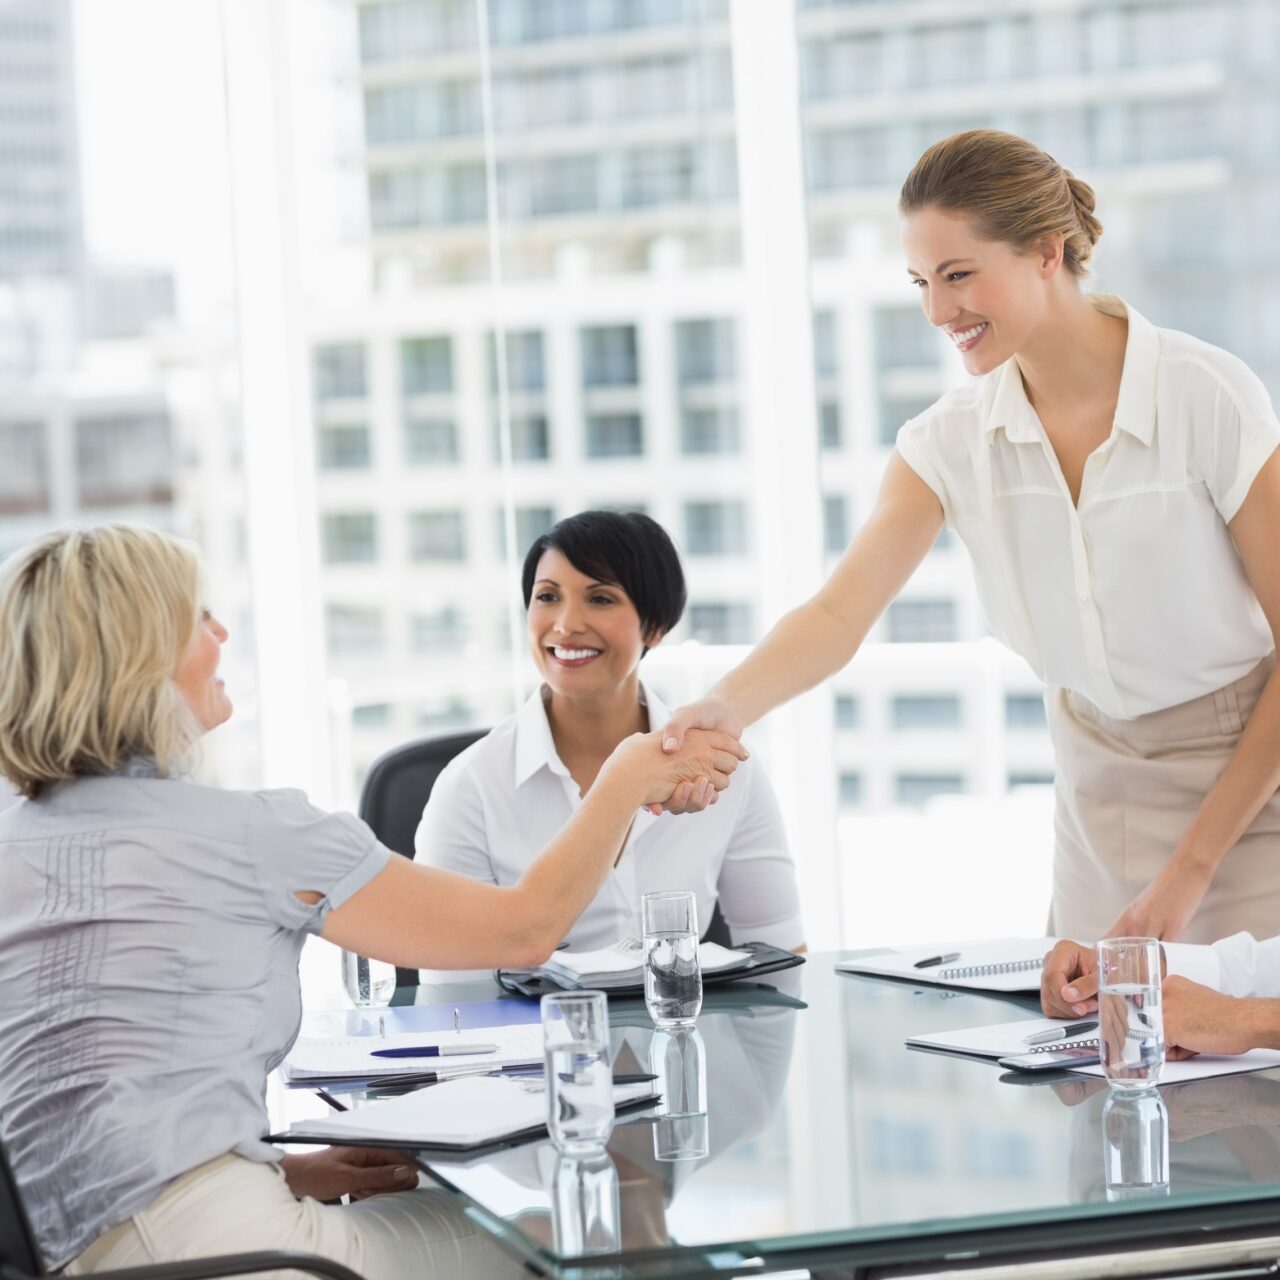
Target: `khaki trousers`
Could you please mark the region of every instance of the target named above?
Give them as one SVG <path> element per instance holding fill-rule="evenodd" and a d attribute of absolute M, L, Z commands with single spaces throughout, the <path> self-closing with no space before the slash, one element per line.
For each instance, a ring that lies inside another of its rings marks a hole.
<path fill-rule="evenodd" d="M 1229 759 L 1276 661 L 1273 653 L 1247 675 L 1217 691 L 1173 707 L 1125 721 L 1109 718 L 1081 696 L 1062 688 L 1049 689 L 1047 701 L 1056 768 L 1055 856 L 1049 933 L 1088 942 L 1101 938 L 1133 899 L 1160 872 Z M 1273 795 L 1219 867 L 1203 902 L 1180 941 L 1206 944 L 1244 929 L 1260 939 L 1280 933 L 1280 795 Z"/>
<path fill-rule="evenodd" d="M 63 1271 L 70 1276 L 145 1264 L 272 1249 L 314 1253 L 347 1265 L 367 1280 L 511 1280 L 528 1274 L 458 1207 L 457 1198 L 437 1187 L 391 1193 L 341 1206 L 294 1198 L 279 1167 L 227 1154 L 190 1171 L 165 1189 L 146 1209 L 101 1236 Z"/>

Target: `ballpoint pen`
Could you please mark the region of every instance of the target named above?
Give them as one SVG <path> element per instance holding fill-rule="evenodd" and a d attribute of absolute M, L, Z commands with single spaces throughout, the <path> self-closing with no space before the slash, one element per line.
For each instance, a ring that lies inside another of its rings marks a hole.
<path fill-rule="evenodd" d="M 940 965 L 953 963 L 961 958 L 961 953 L 955 952 L 938 955 L 920 960 L 914 963 L 913 967 L 920 969 L 935 967 Z"/>
<path fill-rule="evenodd" d="M 1085 1021 L 1051 1029 L 1024 1037 L 1024 1043 L 1028 1045 L 1038 1045 L 1052 1042 L 1096 1030 L 1098 1026 L 1097 1021 Z"/>
<path fill-rule="evenodd" d="M 450 1043 L 439 1045 L 407 1046 L 372 1050 L 370 1056 L 389 1058 L 439 1057 L 473 1055 L 497 1052 L 499 1046 L 494 1044 L 465 1044 Z"/>

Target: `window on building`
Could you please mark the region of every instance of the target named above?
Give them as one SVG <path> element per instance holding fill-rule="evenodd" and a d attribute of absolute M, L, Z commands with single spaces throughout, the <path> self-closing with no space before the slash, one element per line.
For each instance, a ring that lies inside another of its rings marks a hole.
<path fill-rule="evenodd" d="M 510 422 L 511 438 L 511 453 L 513 462 L 544 461 L 550 458 L 550 430 L 548 418 L 544 413 L 511 414 Z M 501 458 L 500 423 L 495 422 L 494 449 L 495 461 Z"/>
<path fill-rule="evenodd" d="M 362 469 L 370 466 L 372 457 L 371 433 L 367 425 L 336 425 L 322 424 L 318 429 L 318 465 L 324 469 Z"/>
<path fill-rule="evenodd" d="M 737 453 L 740 448 L 739 422 L 736 408 L 723 406 L 711 408 L 684 408 L 681 414 L 681 451 L 688 455 L 727 454 Z"/>
<path fill-rule="evenodd" d="M 409 648 L 415 654 L 460 653 L 468 638 L 469 629 L 466 615 L 457 607 L 449 606 L 439 610 L 411 613 L 409 620 Z"/>
<path fill-rule="evenodd" d="M 692 202 L 698 193 L 699 173 L 698 157 L 694 147 L 687 143 L 630 148 L 622 154 L 621 171 L 621 204 L 626 209 L 643 208 L 663 204 L 679 204 Z"/>
<path fill-rule="evenodd" d="M 861 710 L 859 701 L 856 695 L 850 694 L 836 694 L 834 700 L 834 712 L 836 729 L 853 729 L 859 726 L 861 718 Z"/>
<path fill-rule="evenodd" d="M 819 405 L 820 446 L 824 450 L 835 450 L 840 448 L 843 442 L 842 417 L 839 403 L 835 400 L 823 400 Z"/>
<path fill-rule="evenodd" d="M 457 425 L 452 419 L 412 417 L 406 420 L 404 431 L 405 461 L 412 465 L 439 465 L 456 463 L 460 458 Z"/>
<path fill-rule="evenodd" d="M 912 773 L 899 773 L 894 780 L 895 797 L 899 804 L 915 807 L 922 806 L 935 796 L 953 794 L 963 794 L 966 790 L 965 780 L 962 775 L 950 773 Z"/>
<path fill-rule="evenodd" d="M 615 325 L 582 329 L 581 336 L 583 386 L 588 388 L 639 385 L 639 359 L 636 327 L 629 325 Z"/>
<path fill-rule="evenodd" d="M 896 600 L 888 608 L 889 640 L 896 643 L 926 643 L 955 641 L 958 637 L 957 607 L 954 601 L 939 599 Z"/>
<path fill-rule="evenodd" d="M 1055 777 L 1051 771 L 1013 771 L 1007 775 L 1007 787 L 1011 790 L 1019 787 L 1030 786 L 1053 786 Z"/>
<path fill-rule="evenodd" d="M 823 497 L 824 544 L 826 552 L 839 555 L 847 548 L 851 535 L 848 499 L 840 495 L 828 495 Z"/>
<path fill-rule="evenodd" d="M 896 443 L 897 433 L 904 424 L 930 408 L 937 398 L 923 397 L 906 397 L 889 395 L 880 397 L 879 408 L 879 425 L 878 440 L 883 445 L 891 447 Z"/>
<path fill-rule="evenodd" d="M 752 642 L 752 609 L 749 603 L 696 602 L 690 605 L 688 613 L 690 638 L 708 644 L 747 644 Z"/>
<path fill-rule="evenodd" d="M 886 186 L 900 180 L 890 140 L 891 135 L 888 126 L 878 124 L 824 129 L 811 133 L 810 150 L 812 161 L 809 176 L 811 187 L 817 191 L 839 190 L 873 186 Z"/>
<path fill-rule="evenodd" d="M 745 502 L 738 500 L 723 501 L 703 501 L 686 503 L 684 507 L 685 547 L 689 555 L 727 556 L 744 555 L 747 551 L 747 510 Z"/>
<path fill-rule="evenodd" d="M 393 710 L 389 703 L 371 703 L 358 705 L 352 707 L 352 724 L 359 728 L 388 728 L 392 722 Z"/>
<path fill-rule="evenodd" d="M 546 385 L 545 348 L 544 336 L 540 331 L 508 332 L 506 339 L 507 378 L 509 390 L 513 392 L 542 392 Z M 497 389 L 496 340 L 490 333 L 488 347 L 489 383 L 491 390 Z"/>
<path fill-rule="evenodd" d="M 547 157 L 529 164 L 525 172 L 527 187 L 528 212 L 531 217 L 550 217 L 578 213 L 595 212 L 599 207 L 600 163 L 598 156 L 589 153 Z"/>
<path fill-rule="evenodd" d="M 682 386 L 698 384 L 731 382 L 736 376 L 736 347 L 735 322 L 729 318 L 680 321 L 675 325 L 678 380 Z"/>
<path fill-rule="evenodd" d="M 1013 729 L 1025 728 L 1034 729 L 1043 729 L 1047 723 L 1044 699 L 1041 694 L 1010 693 L 1005 696 L 1005 719 L 1007 727 Z"/>
<path fill-rule="evenodd" d="M 173 501 L 174 457 L 170 423 L 167 418 L 157 414 L 82 419 L 75 424 L 76 461 L 80 504 L 87 508 L 139 505 L 168 504 Z"/>
<path fill-rule="evenodd" d="M 555 523 L 554 508 L 544 505 L 516 507 L 515 512 L 515 531 L 516 553 L 521 562 L 533 543 Z M 495 512 L 495 523 L 496 547 L 500 556 L 505 550 L 505 512 L 500 506 Z"/>
<path fill-rule="evenodd" d="M 363 343 L 354 342 L 319 346 L 314 350 L 313 360 L 315 397 L 322 401 L 337 399 L 362 398 L 367 395 L 366 366 L 366 349 Z"/>
<path fill-rule="evenodd" d="M 819 381 L 837 377 L 838 370 L 837 318 L 833 312 L 821 311 L 813 313 L 813 332 L 815 375 Z"/>
<path fill-rule="evenodd" d="M 444 698 L 420 704 L 415 713 L 415 720 L 419 729 L 430 732 L 441 732 L 468 728 L 475 725 L 476 713 L 464 697 L 456 696 Z"/>
<path fill-rule="evenodd" d="M 893 728 L 901 730 L 932 729 L 958 729 L 962 723 L 962 707 L 960 698 L 954 695 L 899 695 L 892 698 L 891 707 Z"/>
<path fill-rule="evenodd" d="M 466 559 L 465 513 L 457 510 L 411 512 L 408 517 L 409 559 L 416 563 L 439 561 L 448 562 L 459 562 Z"/>
<path fill-rule="evenodd" d="M 638 413 L 597 413 L 588 416 L 586 422 L 586 456 L 593 459 L 642 456 L 644 449 L 642 418 Z"/>
<path fill-rule="evenodd" d="M 838 803 L 840 808 L 845 809 L 860 808 L 864 802 L 864 787 L 862 773 L 850 771 L 841 771 L 838 776 Z"/>
<path fill-rule="evenodd" d="M 321 516 L 322 551 L 325 563 L 335 565 L 376 562 L 377 556 L 377 522 L 375 514 L 370 512 L 353 513 L 328 513 Z"/>
<path fill-rule="evenodd" d="M 448 336 L 403 339 L 400 344 L 401 380 L 402 394 L 407 397 L 422 395 L 451 394 L 454 388 L 452 341 Z"/>
<path fill-rule="evenodd" d="M 875 349 L 879 368 L 935 368 L 939 366 L 942 340 L 923 315 L 919 307 L 894 307 L 877 308 L 874 321 Z"/>
<path fill-rule="evenodd" d="M 0 423 L 0 456 L 4 461 L 0 469 L 0 516 L 19 516 L 43 513 L 49 510 L 50 496 L 45 425 L 41 421 Z"/>
<path fill-rule="evenodd" d="M 338 605 L 330 605 L 326 611 L 326 630 L 328 653 L 335 657 L 376 657 L 384 654 L 387 640 L 384 615 L 379 609 Z"/>

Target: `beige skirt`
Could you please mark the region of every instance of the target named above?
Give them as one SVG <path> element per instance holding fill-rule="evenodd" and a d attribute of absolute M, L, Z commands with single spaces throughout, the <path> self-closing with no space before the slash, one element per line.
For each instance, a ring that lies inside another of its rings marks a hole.
<path fill-rule="evenodd" d="M 1102 937 L 1133 899 L 1159 874 L 1231 755 L 1276 661 L 1274 653 L 1238 681 L 1192 701 L 1130 720 L 1113 720 L 1079 695 L 1062 688 L 1051 689 L 1047 699 L 1056 766 L 1055 849 L 1050 934 L 1089 941 Z M 1259 939 L 1280 934 L 1280 791 L 1270 799 L 1218 869 L 1202 904 L 1179 941 L 1207 943 L 1245 929 Z"/>

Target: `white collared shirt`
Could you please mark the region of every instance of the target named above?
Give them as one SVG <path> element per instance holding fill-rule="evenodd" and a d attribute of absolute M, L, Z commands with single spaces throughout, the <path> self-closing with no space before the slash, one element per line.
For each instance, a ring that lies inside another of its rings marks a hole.
<path fill-rule="evenodd" d="M 1280 997 L 1280 936 L 1258 941 L 1248 932 L 1241 932 L 1210 945 L 1165 944 L 1169 974 L 1182 976 L 1235 997 Z"/>
<path fill-rule="evenodd" d="M 640 895 L 649 891 L 688 889 L 696 893 L 699 927 L 706 929 L 718 899 L 734 942 L 763 941 L 792 950 L 804 941 L 794 869 L 777 800 L 766 775 L 753 759 L 741 764 L 717 803 L 701 813 L 677 816 L 638 811 L 621 856 L 596 896 L 570 930 L 565 942 L 574 950 L 594 949 L 640 933 Z M 450 762 L 435 783 L 415 837 L 417 861 L 501 886 L 513 885 L 556 836 L 582 803 L 577 786 L 557 754 L 545 709 L 543 690 L 536 691 L 520 711 Z M 652 691 L 641 685 L 651 724 L 664 724 L 669 713 Z"/>
<path fill-rule="evenodd" d="M 1227 530 L 1262 466 L 1280 443 L 1280 427 L 1263 384 L 1234 356 L 1180 332 L 1156 328 L 1116 297 L 1095 294 L 1089 300 L 1107 315 L 1128 316 L 1128 337 L 1112 434 L 1087 460 L 1076 507 L 1043 427 L 1027 398 L 1013 358 L 974 383 L 949 394 L 901 428 L 897 451 L 939 497 L 946 519 L 971 551 L 981 603 L 992 632 L 1025 659 L 1046 684 L 1069 687 L 1115 718 L 1130 719 L 1202 696 L 1245 675 L 1274 648 L 1273 636 Z"/>

